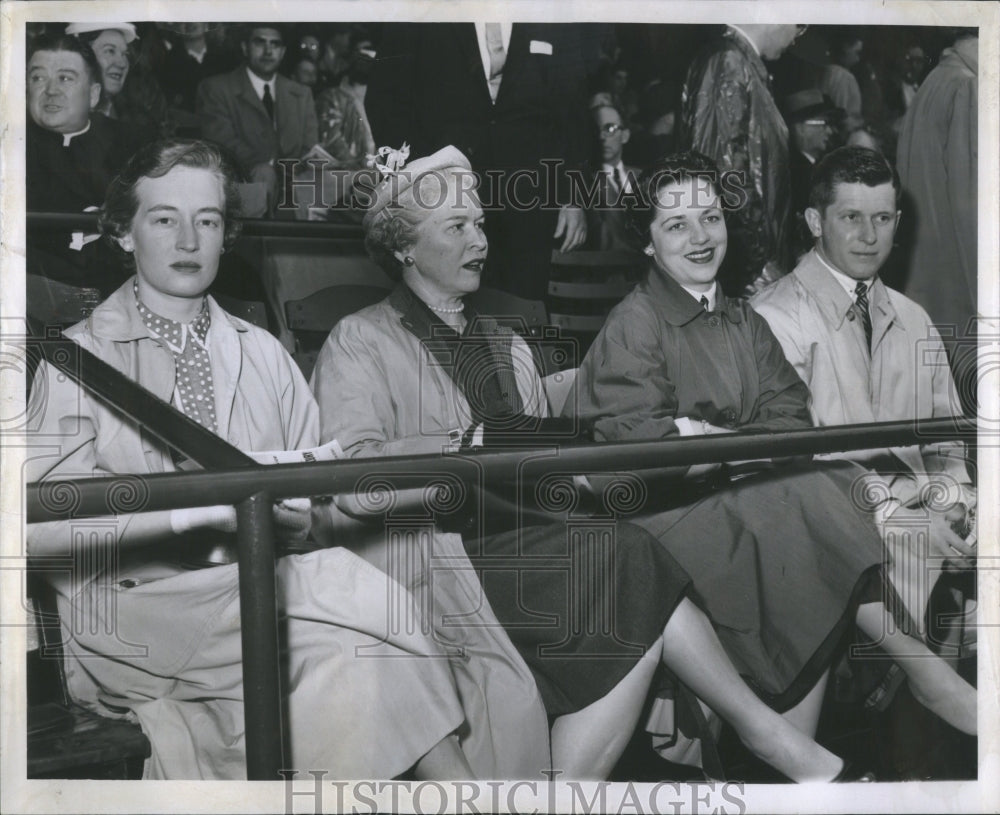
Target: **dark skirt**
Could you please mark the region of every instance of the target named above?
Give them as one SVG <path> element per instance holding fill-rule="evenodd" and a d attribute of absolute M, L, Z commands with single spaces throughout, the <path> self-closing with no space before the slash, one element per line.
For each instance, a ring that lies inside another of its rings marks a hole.
<path fill-rule="evenodd" d="M 668 551 L 646 532 L 630 524 L 595 519 L 522 528 L 465 541 L 466 550 L 481 579 L 487 597 L 503 627 L 533 673 L 549 716 L 557 716 L 577 711 L 603 697 L 629 673 L 663 631 L 670 616 L 690 586 L 690 578 Z"/>
<path fill-rule="evenodd" d="M 750 476 L 704 494 L 683 505 L 631 519 L 656 537 L 692 577 L 693 597 L 710 617 L 724 647 L 739 672 L 760 697 L 780 712 L 796 705 L 830 665 L 845 634 L 852 629 L 858 603 L 892 599 L 882 580 L 884 549 L 876 527 L 851 503 L 851 487 L 861 468 L 845 461 L 803 468 L 784 467 Z"/>

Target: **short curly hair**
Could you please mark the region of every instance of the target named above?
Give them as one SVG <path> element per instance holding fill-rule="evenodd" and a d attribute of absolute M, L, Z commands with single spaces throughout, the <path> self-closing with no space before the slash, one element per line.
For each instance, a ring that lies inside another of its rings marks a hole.
<path fill-rule="evenodd" d="M 735 208 L 739 203 L 736 199 L 740 193 L 737 187 L 730 183 L 729 173 L 721 172 L 715 162 L 707 156 L 696 151 L 686 151 L 667 156 L 659 160 L 643 173 L 639 181 L 639 191 L 628 211 L 628 226 L 641 242 L 648 242 L 650 238 L 650 228 L 654 219 L 658 191 L 667 185 L 692 180 L 707 181 L 722 200 L 723 211 Z"/>
<path fill-rule="evenodd" d="M 362 223 L 364 231 L 364 245 L 370 257 L 392 280 L 397 281 L 402 278 L 403 265 L 396 256 L 394 252 L 404 252 L 417 242 L 417 228 L 435 207 L 427 203 L 442 200 L 426 189 L 433 183 L 437 186 L 437 194 L 441 193 L 441 171 L 427 173 L 418 179 L 413 185 L 400 192 L 389 205 L 376 211 L 367 213 Z"/>
<path fill-rule="evenodd" d="M 132 259 L 132 255 L 121 250 L 116 239 L 124 237 L 130 230 L 139 207 L 139 202 L 136 190 L 138 183 L 145 178 L 160 178 L 178 166 L 210 170 L 217 175 L 223 184 L 225 202 L 223 244 L 224 249 L 230 249 L 241 233 L 239 182 L 243 180 L 235 160 L 225 150 L 215 143 L 201 140 L 173 138 L 161 140 L 144 146 L 131 157 L 124 169 L 110 184 L 98 220 L 100 230 L 112 246 L 120 250 L 127 265 Z"/>

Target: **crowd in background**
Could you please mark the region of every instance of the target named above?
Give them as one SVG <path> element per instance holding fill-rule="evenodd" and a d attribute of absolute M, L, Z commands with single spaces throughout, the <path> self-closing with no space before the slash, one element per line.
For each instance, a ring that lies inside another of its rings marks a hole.
<path fill-rule="evenodd" d="M 975 77 L 975 60 L 945 57 L 937 101 L 919 104 L 918 90 L 956 37 L 955 29 L 927 27 L 793 27 L 796 34 L 762 52 L 732 27 L 686 25 L 586 24 L 547 26 L 559 36 L 560 77 L 544 76 L 546 97 L 517 99 L 505 126 L 502 94 L 488 111 L 454 92 L 456 76 L 468 67 L 459 60 L 441 61 L 438 73 L 425 66 L 442 54 L 398 70 L 413 43 L 454 26 L 313 23 L 309 24 L 144 23 L 28 24 L 28 55 L 38 42 L 67 34 L 92 49 L 99 66 L 99 98 L 84 97 L 87 121 L 96 123 L 87 148 L 70 147 L 66 126 L 31 115 L 28 133 L 28 211 L 78 211 L 99 206 L 108 182 L 135 148 L 163 136 L 206 137 L 235 153 L 248 180 L 242 191 L 245 216 L 360 222 L 350 182 L 378 147 L 407 140 L 417 155 L 453 143 L 472 157 L 475 171 L 537 166 L 538 158 L 555 158 L 620 194 L 615 167 L 628 186 L 639 172 L 672 150 L 695 147 L 720 162 L 722 168 L 748 171 L 748 202 L 735 213 L 737 246 L 721 276 L 729 291 L 749 291 L 787 272 L 809 242 L 802 216 L 810 166 L 826 152 L 846 143 L 872 147 L 900 166 L 905 194 L 898 250 L 882 277 L 903 289 L 911 279 L 920 300 L 936 319 L 964 324 L 975 312 L 975 94 L 963 93 L 957 105 L 947 73 Z M 602 249 L 634 246 L 614 207 L 587 206 L 586 231 L 560 213 L 561 241 L 551 242 L 554 220 L 537 219 L 540 233 L 534 237 L 528 219 L 511 226 L 520 243 L 538 244 L 538 252 L 506 251 L 503 201 L 489 224 L 494 284 L 537 300 L 544 293 L 545 274 L 536 271 L 551 247 Z M 106 291 L 115 273 L 85 235 L 73 247 L 38 246 L 33 272 Z M 323 189 L 295 187 L 293 179 L 311 171 L 301 160 L 314 158 L 342 175 L 323 174 Z M 560 131 L 541 157 L 517 148 L 518 134 L 534 142 L 544 129 Z M 269 76 L 276 101 L 249 100 L 247 75 Z M 43 130 L 61 134 L 68 150 L 46 149 Z M 934 143 L 942 115 L 949 119 L 946 145 Z M 739 83 L 719 70 L 724 62 L 743 76 Z M 271 32 L 265 40 L 250 42 L 254 31 Z M 953 274 L 938 274 L 939 264 L 948 263 Z M 944 169 L 928 156 L 944 155 Z M 374 72 L 373 93 L 365 99 Z"/>

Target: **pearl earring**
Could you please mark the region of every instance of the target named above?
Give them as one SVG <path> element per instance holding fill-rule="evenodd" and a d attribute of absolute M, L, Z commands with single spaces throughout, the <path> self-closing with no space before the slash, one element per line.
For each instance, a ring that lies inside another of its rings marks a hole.
<path fill-rule="evenodd" d="M 411 256 L 405 256 L 403 260 L 403 264 L 408 267 L 412 267 L 415 263 L 415 259 Z"/>
<path fill-rule="evenodd" d="M 651 257 L 655 254 L 655 250 L 652 244 L 650 244 L 645 247 L 643 251 L 645 255 Z"/>

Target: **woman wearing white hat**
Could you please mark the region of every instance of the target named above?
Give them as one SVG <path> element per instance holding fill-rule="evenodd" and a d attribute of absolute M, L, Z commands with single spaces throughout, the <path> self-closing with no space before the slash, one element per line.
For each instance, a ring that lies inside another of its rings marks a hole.
<path fill-rule="evenodd" d="M 102 95 L 96 110 L 112 118 L 117 118 L 114 108 L 114 99 L 122 90 L 130 69 L 129 44 L 138 39 L 135 27 L 132 23 L 94 23 L 72 23 L 67 26 L 66 33 L 76 36 L 90 45 L 97 57 L 101 70 Z"/>
<path fill-rule="evenodd" d="M 692 592 L 688 576 L 660 543 L 633 525 L 613 522 L 598 534 L 600 550 L 570 547 L 566 523 L 534 511 L 534 505 L 554 507 L 559 490 L 538 487 L 533 499 L 504 505 L 503 486 L 493 481 L 490 489 L 470 494 L 469 512 L 435 509 L 435 523 L 460 531 L 463 545 L 482 577 L 483 596 L 531 670 L 551 721 L 552 766 L 569 778 L 606 778 L 616 765 L 638 721 L 654 672 L 662 662 L 733 726 L 750 751 L 796 781 L 860 778 L 838 758 L 768 708 L 737 674 Z M 547 445 L 570 438 L 570 425 L 549 418 L 543 388 L 525 341 L 488 314 L 479 313 L 474 302 L 487 257 L 482 210 L 469 160 L 453 145 L 403 166 L 410 151 L 382 148 L 372 159 L 386 177 L 372 189 L 363 225 L 368 253 L 399 285 L 385 300 L 338 321 L 319 354 L 311 384 L 319 405 L 322 442 L 336 440 L 348 458 L 457 451 L 503 439 L 521 446 Z M 338 497 L 347 512 L 371 515 L 372 501 Z M 567 564 L 570 551 L 581 560 L 579 576 Z"/>
<path fill-rule="evenodd" d="M 140 39 L 135 25 L 127 22 L 89 22 L 68 24 L 66 33 L 88 43 L 94 51 L 101 69 L 102 94 L 94 110 L 110 118 L 120 120 L 138 146 L 172 135 L 175 125 L 169 111 L 166 96 L 148 66 L 141 63 L 134 44 Z"/>

